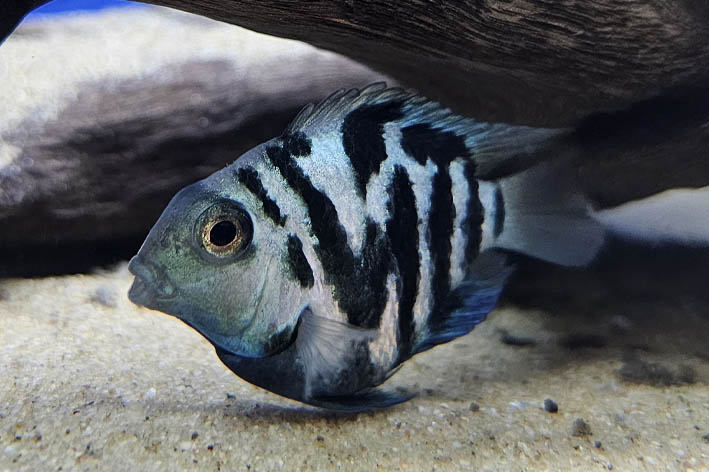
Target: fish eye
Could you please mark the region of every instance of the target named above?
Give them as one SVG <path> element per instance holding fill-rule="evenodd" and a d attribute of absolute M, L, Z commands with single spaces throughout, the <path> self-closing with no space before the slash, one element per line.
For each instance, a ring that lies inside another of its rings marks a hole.
<path fill-rule="evenodd" d="M 212 207 L 205 211 L 199 219 L 198 230 L 200 246 L 209 254 L 220 258 L 241 253 L 250 244 L 253 234 L 253 227 L 249 215 L 241 208 L 234 203 L 223 202 Z"/>
<path fill-rule="evenodd" d="M 227 245 L 234 241 L 239 233 L 239 229 L 237 228 L 235 223 L 229 220 L 223 220 L 214 224 L 209 231 L 209 240 L 214 246 L 222 247 Z"/>

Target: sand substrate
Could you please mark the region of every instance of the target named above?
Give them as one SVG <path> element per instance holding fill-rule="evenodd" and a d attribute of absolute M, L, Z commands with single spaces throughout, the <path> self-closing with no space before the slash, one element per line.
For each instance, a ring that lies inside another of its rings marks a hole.
<path fill-rule="evenodd" d="M 352 415 L 335 414 L 286 400 L 241 381 L 220 363 L 211 345 L 189 327 L 168 316 L 132 305 L 125 296 L 132 279 L 124 264 L 112 270 L 91 275 L 0 280 L 0 470 L 124 470 L 128 471 L 201 470 L 396 470 L 417 471 L 440 470 L 709 470 L 709 318 L 703 298 L 681 295 L 665 301 L 629 284 L 614 288 L 591 282 L 581 285 L 586 296 L 571 303 L 559 280 L 557 296 L 546 294 L 559 309 L 552 310 L 528 296 L 525 309 L 507 302 L 468 336 L 415 357 L 390 382 L 419 391 L 417 399 L 383 411 Z"/>

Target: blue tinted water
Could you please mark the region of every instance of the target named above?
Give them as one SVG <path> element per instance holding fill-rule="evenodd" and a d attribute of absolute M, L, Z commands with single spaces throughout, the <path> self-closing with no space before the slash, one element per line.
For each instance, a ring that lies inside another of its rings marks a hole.
<path fill-rule="evenodd" d="M 70 12 L 85 10 L 99 10 L 108 8 L 131 7 L 138 7 L 143 6 L 143 4 L 121 0 L 54 0 L 34 10 L 30 15 L 60 14 Z"/>

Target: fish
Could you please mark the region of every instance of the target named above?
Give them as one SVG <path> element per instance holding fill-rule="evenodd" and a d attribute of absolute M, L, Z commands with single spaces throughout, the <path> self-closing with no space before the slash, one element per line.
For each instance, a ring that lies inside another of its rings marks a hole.
<path fill-rule="evenodd" d="M 514 267 L 513 256 L 519 254 L 570 267 L 590 264 L 604 244 L 604 229 L 593 219 L 593 209 L 553 157 L 566 153 L 565 130 L 476 122 L 415 93 L 377 83 L 360 89 L 339 90 L 318 104 L 305 106 L 281 135 L 253 148 L 224 168 L 178 192 L 165 209 L 128 267 L 135 277 L 128 298 L 136 304 L 175 316 L 197 331 L 213 345 L 220 360 L 239 377 L 270 392 L 317 407 L 352 412 L 384 408 L 409 400 L 415 393 L 382 385 L 412 356 L 467 334 L 493 310 Z"/>

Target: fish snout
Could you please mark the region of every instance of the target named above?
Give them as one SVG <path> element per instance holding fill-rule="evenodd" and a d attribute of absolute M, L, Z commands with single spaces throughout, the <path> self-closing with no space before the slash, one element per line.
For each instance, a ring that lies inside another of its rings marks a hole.
<path fill-rule="evenodd" d="M 167 277 L 158 270 L 150 265 L 142 261 L 139 256 L 135 256 L 130 261 L 128 267 L 129 272 L 136 277 L 128 292 L 128 297 L 133 303 L 149 307 L 154 301 L 168 299 L 174 297 L 176 292 L 174 287 Z"/>

